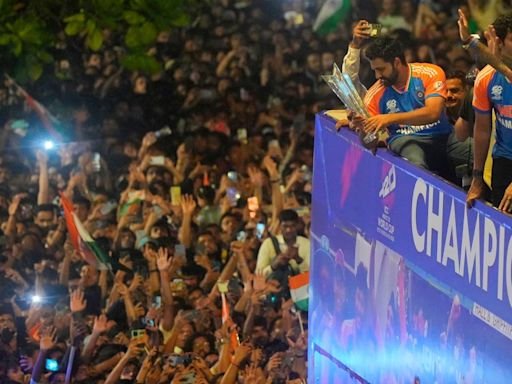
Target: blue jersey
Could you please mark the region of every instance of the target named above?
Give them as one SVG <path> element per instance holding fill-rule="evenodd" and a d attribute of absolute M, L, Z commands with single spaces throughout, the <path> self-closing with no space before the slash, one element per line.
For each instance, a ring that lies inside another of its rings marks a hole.
<path fill-rule="evenodd" d="M 496 142 L 493 149 L 493 158 L 502 157 L 512 160 L 512 86 L 502 74 L 498 72 L 492 67 L 488 65 L 479 73 L 475 82 L 473 101 L 473 106 L 476 112 L 484 114 L 490 114 L 494 108 L 496 119 L 495 128 L 496 136 Z"/>
<path fill-rule="evenodd" d="M 384 86 L 381 81 L 377 81 L 369 90 L 365 98 L 365 103 L 371 115 L 385 114 L 407 112 L 419 109 L 425 107 L 425 102 L 428 98 L 435 97 L 441 97 L 446 98 L 446 88 L 444 71 L 436 65 L 424 63 L 413 63 L 409 65 L 409 78 L 407 83 L 405 89 L 401 91 L 392 86 L 388 87 Z M 435 135 L 448 134 L 452 132 L 453 128 L 449 122 L 445 110 L 438 121 L 424 125 L 413 125 L 393 124 L 388 127 L 389 135 L 388 143 L 397 137 L 403 135 Z"/>

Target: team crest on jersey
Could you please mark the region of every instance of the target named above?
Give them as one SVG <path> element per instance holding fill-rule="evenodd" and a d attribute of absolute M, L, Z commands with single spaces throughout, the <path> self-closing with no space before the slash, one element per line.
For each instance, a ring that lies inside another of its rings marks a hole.
<path fill-rule="evenodd" d="M 503 88 L 501 85 L 496 85 L 491 88 L 492 99 L 497 100 L 502 100 L 502 96 Z"/>
<path fill-rule="evenodd" d="M 444 85 L 443 81 L 436 81 L 434 84 L 434 90 L 438 91 L 442 89 Z"/>
<path fill-rule="evenodd" d="M 400 111 L 400 110 L 397 105 L 397 101 L 393 99 L 386 101 L 386 107 L 389 113 L 396 113 Z"/>

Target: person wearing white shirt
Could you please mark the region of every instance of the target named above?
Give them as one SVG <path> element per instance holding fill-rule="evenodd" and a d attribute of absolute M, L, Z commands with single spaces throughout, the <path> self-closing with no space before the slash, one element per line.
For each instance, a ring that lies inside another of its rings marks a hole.
<path fill-rule="evenodd" d="M 267 277 L 274 271 L 289 269 L 291 274 L 297 274 L 309 271 L 310 259 L 310 240 L 297 234 L 297 230 L 299 217 L 294 210 L 283 210 L 280 214 L 280 228 L 281 234 L 273 238 L 271 237 L 267 238 L 262 244 L 259 250 L 258 255 L 256 269 L 256 274 Z"/>

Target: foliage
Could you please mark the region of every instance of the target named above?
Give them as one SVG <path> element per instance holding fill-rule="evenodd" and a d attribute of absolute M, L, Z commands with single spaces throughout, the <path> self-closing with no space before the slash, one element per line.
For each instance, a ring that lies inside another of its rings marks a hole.
<path fill-rule="evenodd" d="M 5 70 L 21 82 L 34 81 L 40 77 L 46 64 L 53 63 L 52 48 L 63 38 L 78 42 L 83 50 L 100 51 L 108 41 L 123 42 L 124 53 L 120 63 L 129 70 L 139 70 L 148 73 L 157 73 L 161 68 L 161 63 L 149 53 L 150 48 L 154 45 L 159 32 L 188 25 L 199 6 L 207 0 L 23 0 L 0 0 L 0 52 Z M 62 36 L 63 29 L 67 37 Z"/>

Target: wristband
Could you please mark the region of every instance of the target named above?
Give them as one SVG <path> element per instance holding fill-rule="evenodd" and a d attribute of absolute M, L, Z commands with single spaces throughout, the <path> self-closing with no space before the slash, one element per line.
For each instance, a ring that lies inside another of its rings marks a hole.
<path fill-rule="evenodd" d="M 481 170 L 473 170 L 472 172 L 472 176 L 475 178 L 482 178 L 483 176 L 483 171 Z"/>
<path fill-rule="evenodd" d="M 271 178 L 270 183 L 274 184 L 277 183 L 281 182 L 280 181 L 280 179 L 276 179 L 272 180 Z"/>
<path fill-rule="evenodd" d="M 474 38 L 473 34 L 472 36 L 471 34 L 466 40 L 462 41 L 463 46 L 464 45 L 468 45 Z"/>

